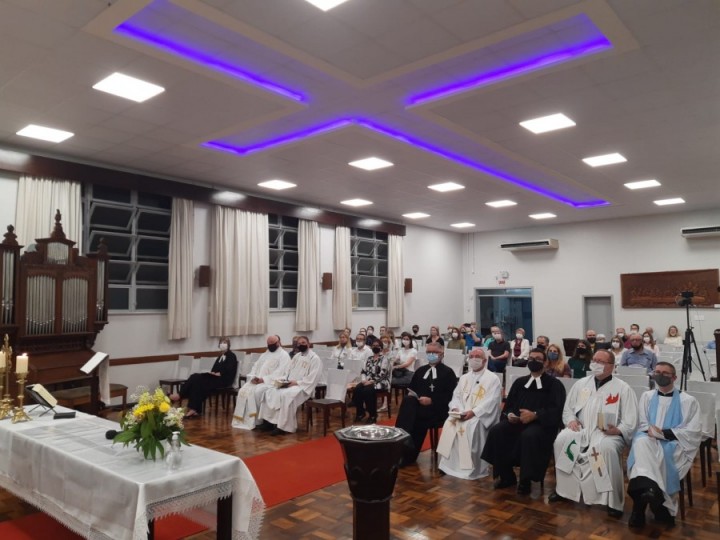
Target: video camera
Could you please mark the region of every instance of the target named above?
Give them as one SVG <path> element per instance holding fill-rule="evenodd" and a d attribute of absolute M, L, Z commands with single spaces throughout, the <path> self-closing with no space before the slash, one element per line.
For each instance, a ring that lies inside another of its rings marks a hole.
<path fill-rule="evenodd" d="M 675 300 L 677 305 L 683 307 L 693 304 L 692 300 L 695 295 L 693 291 L 682 291 Z"/>

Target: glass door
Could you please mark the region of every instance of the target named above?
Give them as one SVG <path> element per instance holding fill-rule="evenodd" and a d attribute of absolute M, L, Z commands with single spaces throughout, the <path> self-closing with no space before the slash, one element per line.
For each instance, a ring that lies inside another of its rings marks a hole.
<path fill-rule="evenodd" d="M 534 340 L 532 302 L 532 288 L 495 288 L 493 289 L 476 289 L 476 319 L 483 336 L 489 336 L 491 326 L 499 326 L 508 340 L 513 339 L 517 328 L 524 328 L 526 337 L 532 344 Z"/>

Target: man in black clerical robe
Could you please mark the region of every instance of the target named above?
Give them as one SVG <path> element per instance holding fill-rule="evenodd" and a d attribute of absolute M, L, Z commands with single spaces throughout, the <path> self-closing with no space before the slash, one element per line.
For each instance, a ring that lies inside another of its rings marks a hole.
<path fill-rule="evenodd" d="M 427 344 L 426 351 L 428 364 L 421 367 L 415 372 L 408 388 L 409 394 L 404 398 L 397 417 L 396 426 L 403 429 L 412 436 L 406 443 L 401 466 L 406 466 L 416 461 L 429 428 L 434 426 L 441 427 L 448 417 L 449 403 L 458 380 L 453 370 L 442 363 L 445 348 L 437 342 Z"/>
<path fill-rule="evenodd" d="M 545 351 L 536 347 L 530 353 L 528 364 L 531 373 L 515 380 L 506 399 L 500 422 L 491 428 L 481 458 L 493 465 L 494 487 L 498 489 L 514 486 L 517 482 L 513 466 L 520 465 L 520 482 L 517 489 L 519 494 L 528 494 L 531 490 L 531 481 L 542 481 L 553 450 L 553 442 L 562 423 L 562 415 L 565 399 L 565 388 L 557 379 L 544 373 L 547 361 Z"/>

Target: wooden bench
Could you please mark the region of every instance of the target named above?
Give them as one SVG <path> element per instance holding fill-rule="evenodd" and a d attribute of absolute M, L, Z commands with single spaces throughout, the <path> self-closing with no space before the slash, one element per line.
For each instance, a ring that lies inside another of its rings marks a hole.
<path fill-rule="evenodd" d="M 81 387 L 59 390 L 53 392 L 53 396 L 58 400 L 58 404 L 73 409 L 90 404 L 90 387 L 86 386 Z M 110 397 L 114 398 L 118 397 L 122 398 L 122 410 L 125 411 L 127 404 L 127 386 L 120 384 L 110 384 Z"/>

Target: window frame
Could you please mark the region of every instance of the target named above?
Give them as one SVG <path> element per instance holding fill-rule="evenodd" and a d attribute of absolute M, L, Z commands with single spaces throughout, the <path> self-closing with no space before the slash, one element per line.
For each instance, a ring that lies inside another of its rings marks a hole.
<path fill-rule="evenodd" d="M 388 284 L 388 233 L 356 228 L 352 228 L 350 237 L 351 247 L 351 273 L 352 307 L 353 311 L 387 310 Z M 372 295 L 372 305 L 361 305 L 362 296 L 369 299 Z M 362 289 L 358 286 L 364 283 L 366 284 Z M 370 268 L 365 268 L 360 272 L 362 266 Z"/>
<path fill-rule="evenodd" d="M 295 311 L 297 304 L 297 281 L 299 269 L 296 264 L 294 268 L 285 260 L 285 255 L 289 253 L 295 253 L 299 264 L 299 220 L 296 218 L 269 213 L 268 217 L 269 285 L 269 294 L 268 303 L 270 312 Z M 287 245 L 285 236 L 289 233 L 294 233 L 296 238 L 296 245 Z M 284 282 L 286 277 L 295 273 L 295 287 L 288 286 Z M 293 305 L 286 305 L 286 295 L 294 295 L 294 301 L 287 303 Z M 275 241 L 271 241 L 272 235 L 271 231 L 278 231 Z M 276 282 L 277 286 L 272 285 Z"/>

